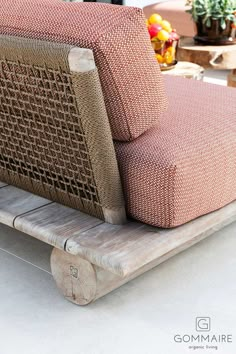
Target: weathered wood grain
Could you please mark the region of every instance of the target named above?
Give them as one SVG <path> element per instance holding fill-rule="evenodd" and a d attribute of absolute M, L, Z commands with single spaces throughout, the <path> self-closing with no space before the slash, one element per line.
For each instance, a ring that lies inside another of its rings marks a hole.
<path fill-rule="evenodd" d="M 156 266 L 215 232 L 230 223 L 236 220 L 236 202 L 235 202 L 211 214 L 199 218 L 194 221 L 173 230 L 169 230 L 155 231 L 149 230 L 153 235 L 148 237 L 148 230 L 143 226 L 136 224 L 132 233 L 131 229 L 134 223 L 130 223 L 131 228 L 125 228 L 128 233 L 125 242 L 125 234 L 122 241 L 113 245 L 114 237 L 122 237 L 121 227 L 110 226 L 113 228 L 112 239 L 108 242 L 108 230 L 101 232 L 96 240 L 90 239 L 91 250 L 86 249 L 88 253 L 79 252 L 83 257 L 90 258 L 90 252 L 98 254 L 96 260 L 102 260 L 104 253 L 104 245 L 106 249 L 106 254 L 111 257 L 104 258 L 103 268 L 91 263 L 87 260 L 81 259 L 78 255 L 74 255 L 55 249 L 52 254 L 51 261 L 52 272 L 58 287 L 64 296 L 70 301 L 79 305 L 86 305 L 105 295 Z M 117 261 L 116 274 L 111 266 L 113 261 Z M 141 233 L 147 238 L 147 242 L 141 237 Z M 119 250 L 121 256 L 119 260 L 117 257 Z M 104 228 L 105 224 L 96 229 Z"/>
<path fill-rule="evenodd" d="M 93 53 L 93 51 L 89 49 L 81 48 L 77 47 L 73 47 L 70 51 L 68 55 L 68 60 L 70 68 L 71 71 L 81 73 L 96 69 Z"/>
<path fill-rule="evenodd" d="M 81 305 L 85 305 L 89 303 L 94 299 L 96 295 L 97 287 L 96 275 L 95 270 L 91 263 L 78 257 L 69 254 L 54 247 L 51 257 L 51 268 L 54 279 L 58 287 L 66 299 L 77 304 Z"/>
<path fill-rule="evenodd" d="M 94 301 L 107 294 L 133 279 L 155 267 L 173 256 L 186 249 L 186 245 L 184 244 L 181 246 L 172 248 L 169 252 L 165 253 L 142 266 L 141 266 L 132 273 L 125 276 L 120 276 L 100 267 L 92 264 L 87 261 L 82 259 L 78 256 L 70 255 L 66 252 L 55 249 L 53 250 L 51 260 L 52 273 L 59 289 L 64 296 L 70 301 L 78 305 L 86 305 Z M 201 235 L 198 239 L 190 240 L 188 247 L 204 238 Z M 221 223 L 221 227 L 234 220 L 232 217 Z M 215 225 L 215 229 L 212 225 L 211 233 L 218 230 L 219 225 Z M 208 236 L 207 231 L 204 236 Z"/>
<path fill-rule="evenodd" d="M 96 265 L 122 277 L 128 276 L 147 264 L 155 261 L 157 264 L 159 259 L 168 255 L 168 258 L 187 248 L 205 238 L 226 225 L 236 220 L 236 201 L 223 208 L 194 220 L 184 225 L 171 229 L 161 229 L 155 228 L 139 223 L 130 221 L 128 224 L 122 226 L 110 225 L 105 223 L 99 226 L 68 239 L 66 246 L 66 251 L 74 255 L 78 255 Z"/>
<path fill-rule="evenodd" d="M 187 61 L 195 63 L 205 68 L 218 69 L 236 69 L 236 45 L 221 45 L 219 46 L 195 44 L 193 38 L 188 37 L 184 37 L 180 39 L 177 54 L 177 60 L 182 61 Z"/>
<path fill-rule="evenodd" d="M 94 266 L 89 262 L 77 256 L 72 255 L 56 248 L 54 248 L 51 255 L 51 268 L 54 279 L 60 291 L 66 299 L 78 305 L 86 305 L 105 295 L 130 280 L 132 278 L 123 278 L 99 267 Z"/>
<path fill-rule="evenodd" d="M 126 212 L 124 207 L 114 210 L 113 210 L 103 207 L 104 220 L 108 223 L 119 225 L 125 224 L 127 223 L 127 219 Z"/>
<path fill-rule="evenodd" d="M 46 199 L 36 196 L 30 193 L 15 187 L 9 185 L 3 188 L 0 188 L 0 222 L 9 226 L 13 227 L 14 221 L 16 217 L 20 215 L 30 211 L 48 204 L 50 201 Z"/>
<path fill-rule="evenodd" d="M 14 225 L 16 229 L 32 236 L 42 241 L 59 248 L 63 250 L 67 241 L 70 237 L 76 237 L 80 233 L 103 223 L 103 221 L 74 209 L 62 205 L 57 203 L 53 203 L 37 210 L 30 212 L 20 217 L 16 218 Z"/>

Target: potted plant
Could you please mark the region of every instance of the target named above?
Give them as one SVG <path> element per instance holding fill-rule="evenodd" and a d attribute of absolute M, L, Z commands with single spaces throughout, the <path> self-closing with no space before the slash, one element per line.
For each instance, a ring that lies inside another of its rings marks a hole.
<path fill-rule="evenodd" d="M 191 7 L 186 11 L 191 14 L 194 22 L 196 23 L 197 35 L 193 38 L 198 42 L 210 44 L 232 44 L 236 42 L 236 36 L 235 32 L 236 24 L 236 0 L 187 0 L 187 4 Z"/>

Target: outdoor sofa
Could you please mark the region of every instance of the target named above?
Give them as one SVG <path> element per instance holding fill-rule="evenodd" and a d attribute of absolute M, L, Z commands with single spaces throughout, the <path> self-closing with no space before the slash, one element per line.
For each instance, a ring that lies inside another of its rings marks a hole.
<path fill-rule="evenodd" d="M 104 4 L 80 3 L 65 3 L 59 0 L 17 0 L 10 4 L 8 0 L 1 0 L 0 34 L 0 221 L 54 246 L 51 259 L 52 272 L 57 284 L 67 299 L 81 305 L 87 304 L 197 242 L 236 219 L 236 90 L 177 77 L 163 77 L 153 52 L 145 25 L 144 15 L 140 9 Z"/>

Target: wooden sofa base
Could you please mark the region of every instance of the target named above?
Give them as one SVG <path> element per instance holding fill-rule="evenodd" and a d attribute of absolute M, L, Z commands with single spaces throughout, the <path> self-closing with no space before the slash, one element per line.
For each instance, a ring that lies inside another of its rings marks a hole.
<path fill-rule="evenodd" d="M 236 201 L 216 211 L 201 217 L 186 224 L 172 229 L 161 229 L 148 226 L 131 220 L 125 225 L 112 225 L 78 211 L 50 201 L 9 185 L 0 182 L 0 222 L 36 238 L 53 246 L 51 261 L 52 273 L 58 287 L 66 298 L 76 304 L 85 305 L 92 302 L 168 259 L 236 220 Z"/>
<path fill-rule="evenodd" d="M 155 266 L 154 265 L 149 268 L 145 267 L 145 269 L 142 268 L 130 276 L 122 277 L 95 265 L 80 257 L 72 255 L 58 249 L 54 248 L 51 257 L 51 268 L 53 276 L 59 289 L 66 299 L 78 305 L 86 305 L 111 292 L 125 283 Z"/>
<path fill-rule="evenodd" d="M 78 305 L 86 305 L 98 299 L 123 285 L 124 284 L 153 268 L 177 253 L 165 255 L 143 266 L 133 273 L 123 277 L 97 266 L 78 256 L 75 256 L 55 248 L 54 248 L 51 255 L 51 266 L 52 274 L 60 291 L 66 299 Z"/>

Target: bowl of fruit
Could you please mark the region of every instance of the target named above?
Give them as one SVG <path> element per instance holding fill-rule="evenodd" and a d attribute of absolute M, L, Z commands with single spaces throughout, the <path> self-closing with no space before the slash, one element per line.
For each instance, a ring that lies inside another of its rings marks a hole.
<path fill-rule="evenodd" d="M 176 57 L 177 47 L 178 49 L 179 36 L 168 21 L 162 18 L 159 14 L 155 13 L 156 14 L 152 14 L 146 22 L 151 41 L 154 50 L 156 54 L 156 58 L 159 63 L 162 70 L 167 70 L 173 68 L 177 64 Z"/>

